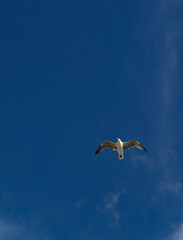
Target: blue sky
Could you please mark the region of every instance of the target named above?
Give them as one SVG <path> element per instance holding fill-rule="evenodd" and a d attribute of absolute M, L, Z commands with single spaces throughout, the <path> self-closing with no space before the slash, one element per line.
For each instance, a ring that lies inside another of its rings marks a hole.
<path fill-rule="evenodd" d="M 139 0 L 127 1 L 116 0 L 112 1 L 71 1 L 33 1 L 0 1 L 0 104 L 1 113 L 0 122 L 0 240 L 97 240 L 101 239 L 110 240 L 114 239 L 137 240 L 183 240 L 183 201 L 182 126 L 183 114 L 182 110 L 183 72 L 183 32 L 183 2 L 178 0 L 144 1 Z M 94 152 L 104 140 L 116 141 L 117 136 L 124 141 L 134 138 L 138 140 L 148 149 L 147 153 L 134 148 L 124 152 L 124 159 L 120 161 L 116 152 L 107 149 L 95 157 Z"/>

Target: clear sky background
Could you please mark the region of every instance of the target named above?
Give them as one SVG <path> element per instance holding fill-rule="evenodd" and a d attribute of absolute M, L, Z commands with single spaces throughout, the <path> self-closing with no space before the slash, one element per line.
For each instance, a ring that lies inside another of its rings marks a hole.
<path fill-rule="evenodd" d="M 165 240 L 183 240 L 183 150 L 182 146 L 183 118 L 182 104 L 183 80 L 183 0 L 166 0 L 150 1 L 96 0 L 90 1 L 78 0 L 46 1 L 38 0 L 24 1 L 0 0 L 0 183 L 0 240 L 7 240 Z M 124 159 L 120 161 L 117 153 L 108 149 L 95 156 L 94 154 L 99 145 L 106 140 L 116 141 L 117 136 L 124 141 L 134 138 L 138 140 L 148 149 L 147 153 L 135 148 L 124 152 Z"/>

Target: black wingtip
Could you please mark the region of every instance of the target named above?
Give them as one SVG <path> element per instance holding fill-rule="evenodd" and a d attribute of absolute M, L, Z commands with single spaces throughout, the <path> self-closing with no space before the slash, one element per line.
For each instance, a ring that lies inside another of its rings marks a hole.
<path fill-rule="evenodd" d="M 147 152 L 147 149 L 141 145 L 141 149 Z"/>
<path fill-rule="evenodd" d="M 95 153 L 95 155 L 99 153 L 98 149 Z"/>

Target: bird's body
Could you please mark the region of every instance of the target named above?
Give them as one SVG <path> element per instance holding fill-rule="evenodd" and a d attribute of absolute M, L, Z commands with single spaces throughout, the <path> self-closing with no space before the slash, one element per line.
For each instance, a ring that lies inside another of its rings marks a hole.
<path fill-rule="evenodd" d="M 117 143 L 117 149 L 119 157 L 119 159 L 123 159 L 123 143 L 118 137 L 117 141 L 116 145 Z"/>
<path fill-rule="evenodd" d="M 132 139 L 126 142 L 122 142 L 119 138 L 117 138 L 117 142 L 115 143 L 108 141 L 108 140 L 101 144 L 95 153 L 96 154 L 97 154 L 106 148 L 112 148 L 110 149 L 118 151 L 119 159 L 123 159 L 124 155 L 123 157 L 123 150 L 129 149 L 134 146 L 142 150 L 147 151 L 139 142 L 134 139 Z"/>

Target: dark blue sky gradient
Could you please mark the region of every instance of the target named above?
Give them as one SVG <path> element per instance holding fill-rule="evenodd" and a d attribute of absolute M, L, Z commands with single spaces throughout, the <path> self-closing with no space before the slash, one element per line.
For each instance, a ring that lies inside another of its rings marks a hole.
<path fill-rule="evenodd" d="M 1 0 L 0 5 L 0 105 L 1 112 L 0 123 L 0 239 L 5 240 L 95 240 L 110 240 L 114 239 L 137 240 L 178 240 L 183 239 L 182 148 L 182 92 L 183 88 L 182 77 L 183 49 L 182 45 L 183 5 L 179 0 L 155 1 L 97 1 L 46 1 L 7 1 Z M 135 149 L 124 152 L 124 160 L 120 161 L 116 152 L 106 150 L 95 157 L 94 152 L 104 140 L 116 141 L 117 136 L 124 141 L 134 138 L 138 140 L 148 149 L 148 153 Z"/>

